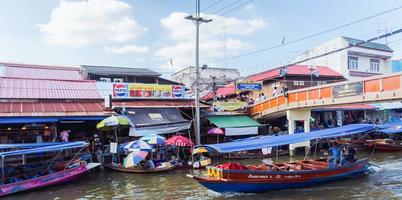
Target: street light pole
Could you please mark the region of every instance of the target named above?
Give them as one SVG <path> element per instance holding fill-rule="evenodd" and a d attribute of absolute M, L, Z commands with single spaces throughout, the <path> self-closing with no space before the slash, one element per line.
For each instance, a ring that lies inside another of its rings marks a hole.
<path fill-rule="evenodd" d="M 196 15 L 195 17 L 191 15 L 184 18 L 190 20 L 191 20 L 195 23 L 196 27 L 195 44 L 195 55 L 196 59 L 195 60 L 196 75 L 195 86 L 195 92 L 196 120 L 195 134 L 196 138 L 196 144 L 200 144 L 201 142 L 200 129 L 200 104 L 199 100 L 200 96 L 199 91 L 199 81 L 200 77 L 199 66 L 199 27 L 201 23 L 207 23 L 212 21 L 212 19 L 204 19 L 200 17 L 200 0 L 196 0 Z"/>

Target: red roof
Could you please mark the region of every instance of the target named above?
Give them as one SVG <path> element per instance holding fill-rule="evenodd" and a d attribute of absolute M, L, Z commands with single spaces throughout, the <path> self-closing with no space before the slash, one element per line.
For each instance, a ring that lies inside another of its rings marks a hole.
<path fill-rule="evenodd" d="M 95 81 L 75 80 L 52 80 L 36 79 L 32 79 L 10 78 L 0 77 L 0 98 L 15 99 L 103 99 L 96 86 Z"/>
<path fill-rule="evenodd" d="M 280 68 L 276 68 L 274 69 L 268 70 L 263 72 L 252 75 L 248 77 L 247 78 L 254 81 L 261 81 L 277 77 L 279 77 Z M 287 76 L 291 75 L 294 76 L 310 76 L 311 71 L 308 67 L 310 66 L 308 65 L 295 65 L 287 67 Z M 331 77 L 343 77 L 343 75 L 333 70 L 326 66 L 316 66 L 316 70 L 318 70 L 320 76 Z"/>
<path fill-rule="evenodd" d="M 47 79 L 68 80 L 84 80 L 84 77 L 82 75 L 82 68 L 72 67 L 46 66 L 38 65 L 17 64 L 9 63 L 0 63 L 0 65 L 5 66 L 2 75 L 0 72 L 0 76 L 9 77 L 27 78 L 34 79 Z"/>
<path fill-rule="evenodd" d="M 217 96 L 222 96 L 224 97 L 229 96 L 235 94 L 235 87 L 233 83 L 226 85 L 220 88 L 218 88 L 216 92 Z M 214 96 L 215 95 L 211 92 L 209 92 L 209 93 L 202 97 L 202 99 L 207 100 L 212 99 Z"/>
<path fill-rule="evenodd" d="M 195 107 L 195 101 L 193 100 L 174 100 L 168 99 L 170 100 L 140 100 L 136 101 L 136 100 L 120 102 L 113 102 L 113 106 L 120 107 L 124 106 L 129 108 L 133 108 L 140 107 L 138 108 L 155 107 L 157 108 L 162 107 L 171 107 L 184 108 Z M 210 106 L 201 103 L 201 105 L 200 106 L 205 108 Z"/>
<path fill-rule="evenodd" d="M 99 102 L 4 102 L 0 104 L 0 116 L 101 116 L 105 115 L 109 113 L 104 107 L 103 103 Z"/>

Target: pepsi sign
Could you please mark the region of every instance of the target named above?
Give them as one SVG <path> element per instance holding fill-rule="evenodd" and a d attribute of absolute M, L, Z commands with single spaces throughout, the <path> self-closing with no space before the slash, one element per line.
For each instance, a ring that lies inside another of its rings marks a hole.
<path fill-rule="evenodd" d="M 184 89 L 182 86 L 177 85 L 173 85 L 172 88 L 172 95 L 173 97 L 177 97 L 179 98 L 184 97 L 185 94 Z"/>
<path fill-rule="evenodd" d="M 126 84 L 113 84 L 113 96 L 116 97 L 128 97 L 128 85 Z"/>

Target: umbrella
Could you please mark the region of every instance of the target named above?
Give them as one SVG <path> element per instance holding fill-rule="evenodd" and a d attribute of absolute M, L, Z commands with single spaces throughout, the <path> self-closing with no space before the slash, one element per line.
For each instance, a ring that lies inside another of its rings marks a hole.
<path fill-rule="evenodd" d="M 150 133 L 148 134 L 147 134 L 140 138 L 139 140 L 147 142 L 149 144 L 154 144 L 163 145 L 165 144 L 165 140 L 167 140 L 162 136 L 156 134 Z"/>
<path fill-rule="evenodd" d="M 180 136 L 177 135 L 172 137 L 167 140 L 166 139 L 166 144 L 173 146 L 190 147 L 194 146 L 194 145 L 187 137 L 181 136 Z"/>
<path fill-rule="evenodd" d="M 224 134 L 224 131 L 220 128 L 214 128 L 210 129 L 207 133 L 210 134 L 220 135 Z"/>
<path fill-rule="evenodd" d="M 128 152 L 139 151 L 144 151 L 151 152 L 152 150 L 152 146 L 145 142 L 146 141 L 137 140 L 136 141 L 132 141 L 125 143 L 121 145 L 120 145 L 124 151 Z"/>
<path fill-rule="evenodd" d="M 126 126 L 130 125 L 130 122 L 128 118 L 124 116 L 120 115 L 116 116 L 111 116 L 104 119 L 100 122 L 97 124 L 96 128 L 98 129 L 105 130 L 109 130 L 113 128 L 121 125 Z"/>
<path fill-rule="evenodd" d="M 202 153 L 206 153 L 209 151 L 207 149 L 203 147 L 199 147 L 199 148 L 194 149 L 192 154 L 194 155 L 195 154 Z"/>
<path fill-rule="evenodd" d="M 127 156 L 123 161 L 123 166 L 127 168 L 130 167 L 135 166 L 143 160 L 148 156 L 148 152 L 144 151 L 138 151 L 136 152 L 132 152 L 129 154 Z"/>

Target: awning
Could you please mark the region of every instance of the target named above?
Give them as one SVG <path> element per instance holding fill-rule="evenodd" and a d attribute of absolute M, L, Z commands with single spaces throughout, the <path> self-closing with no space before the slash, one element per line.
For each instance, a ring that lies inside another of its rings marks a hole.
<path fill-rule="evenodd" d="M 127 108 L 190 108 L 195 107 L 195 101 L 192 99 L 173 100 L 175 99 L 158 100 L 134 99 L 133 100 L 127 101 L 113 101 L 113 107 L 123 107 L 123 106 Z M 200 107 L 203 108 L 208 108 L 211 107 L 203 103 L 200 103 Z"/>
<path fill-rule="evenodd" d="M 402 107 L 402 102 L 389 102 L 385 103 L 379 103 L 371 104 L 369 105 L 374 106 L 381 110 L 397 109 L 401 109 Z"/>
<path fill-rule="evenodd" d="M 334 138 L 366 132 L 374 130 L 376 128 L 375 125 L 367 124 L 353 124 L 345 126 L 304 133 L 286 135 L 274 136 L 253 137 L 253 138 L 224 143 L 204 145 L 198 145 L 194 148 L 204 147 L 205 148 L 212 149 L 221 153 L 227 153 L 241 151 L 254 150 L 263 148 L 274 147 L 284 145 L 292 144 L 296 143 L 310 140 L 315 139 Z"/>
<path fill-rule="evenodd" d="M 344 111 L 361 110 L 374 110 L 378 107 L 367 104 L 348 104 L 346 105 L 326 106 L 315 108 L 311 111 L 316 112 L 321 112 L 338 111 Z"/>
<path fill-rule="evenodd" d="M 225 115 L 223 116 L 209 116 L 207 117 L 209 121 L 217 126 L 217 127 L 222 128 L 231 128 L 250 127 L 257 127 L 262 125 L 260 124 L 251 118 L 245 115 Z"/>
<path fill-rule="evenodd" d="M 99 121 L 105 118 L 105 116 L 79 116 L 75 117 L 0 117 L 0 124 L 19 124 L 38 123 L 51 123 L 63 121 Z"/>
<path fill-rule="evenodd" d="M 128 117 L 134 125 L 130 130 L 130 136 L 142 136 L 150 131 L 160 134 L 172 133 L 188 129 L 190 129 L 191 125 L 191 121 L 184 119 L 180 112 L 177 108 L 134 108 L 132 109 L 128 109 Z"/>
<path fill-rule="evenodd" d="M 55 144 L 49 143 L 48 144 L 48 145 L 35 148 L 19 150 L 14 151 L 2 152 L 0 153 L 0 157 L 12 156 L 17 155 L 22 155 L 40 153 L 49 152 L 53 152 L 62 150 L 69 149 L 83 148 L 88 146 L 88 143 L 86 142 L 78 141 L 76 142 L 64 143 L 53 145 Z"/>

